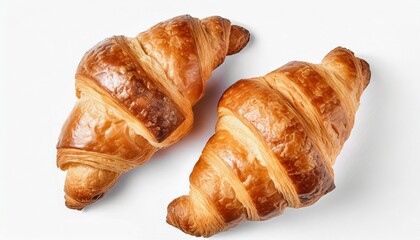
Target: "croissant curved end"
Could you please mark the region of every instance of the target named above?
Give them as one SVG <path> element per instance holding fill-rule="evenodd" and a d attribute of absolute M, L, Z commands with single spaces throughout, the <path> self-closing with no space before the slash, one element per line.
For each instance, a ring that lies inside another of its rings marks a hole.
<path fill-rule="evenodd" d="M 250 39 L 250 32 L 246 29 L 237 25 L 232 25 L 231 27 L 231 31 L 229 41 L 229 45 L 227 55 L 230 55 L 238 53 L 240 51 L 246 46 Z"/>
<path fill-rule="evenodd" d="M 69 196 L 70 195 L 65 194 L 64 199 L 65 197 L 65 203 L 66 207 L 70 209 L 81 210 L 85 207 L 94 202 L 84 203 L 80 202 L 76 200 Z"/>
<path fill-rule="evenodd" d="M 173 226 L 178 228 L 187 233 L 194 232 L 190 225 L 189 218 L 190 214 L 187 212 L 190 208 L 189 205 L 188 196 L 182 196 L 176 199 L 175 199 L 168 205 L 167 210 L 167 217 L 166 219 L 167 223 Z"/>
<path fill-rule="evenodd" d="M 207 224 L 204 228 L 196 223 L 198 222 L 194 220 L 195 216 L 194 210 L 191 206 L 191 200 L 189 196 L 182 196 L 172 201 L 168 206 L 167 211 L 167 220 L 166 218 L 167 223 L 181 230 L 185 233 L 198 237 L 209 237 L 219 232 L 223 229 L 213 229 L 218 227 L 211 224 Z M 203 219 L 204 223 L 206 221 Z"/>
<path fill-rule="evenodd" d="M 85 207 L 93 203 L 102 198 L 107 191 L 114 185 L 119 178 L 120 174 L 118 173 L 106 170 L 101 170 L 91 167 L 84 165 L 81 164 L 77 165 L 70 165 L 67 170 L 67 173 L 64 190 L 65 192 L 65 203 L 68 208 L 73 209 L 81 210 Z"/>
<path fill-rule="evenodd" d="M 361 63 L 362 69 L 362 74 L 364 77 L 364 89 L 369 85 L 371 76 L 371 73 L 369 64 L 364 60 L 359 58 Z"/>

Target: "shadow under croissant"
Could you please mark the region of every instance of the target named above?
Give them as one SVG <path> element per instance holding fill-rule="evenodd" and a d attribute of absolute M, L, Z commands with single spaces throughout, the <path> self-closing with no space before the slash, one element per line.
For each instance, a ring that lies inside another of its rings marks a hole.
<path fill-rule="evenodd" d="M 214 129 L 214 125 L 217 119 L 217 104 L 221 96 L 226 88 L 231 85 L 235 78 L 230 77 L 232 72 L 237 72 L 235 69 L 239 68 L 234 60 L 227 58 L 223 64 L 213 71 L 213 73 L 208 83 L 204 97 L 193 107 L 194 117 L 194 126 L 189 134 L 183 138 L 177 143 L 168 148 L 162 149 L 156 152 L 149 161 L 143 164 L 142 167 L 135 168 L 121 175 L 119 179 L 114 186 L 110 188 L 106 194 L 99 194 L 96 198 L 97 202 L 94 204 L 100 206 L 110 204 L 114 201 L 118 201 L 119 198 L 124 198 L 124 192 L 128 189 L 137 189 L 134 191 L 142 192 L 141 187 L 141 183 L 146 183 L 152 181 L 152 179 L 147 179 L 147 172 L 156 173 L 157 169 L 170 171 L 175 166 L 181 167 L 179 164 L 180 158 L 173 153 L 181 152 L 178 149 L 185 149 L 191 142 L 195 142 L 201 139 L 205 139 L 205 141 L 211 136 Z M 83 208 L 83 211 L 89 210 L 91 204 Z M 185 159 L 190 161 L 193 164 L 194 159 Z M 153 178 L 154 182 L 160 178 Z M 166 205 L 160 207 L 165 209 Z M 129 187 L 133 184 L 135 187 Z"/>

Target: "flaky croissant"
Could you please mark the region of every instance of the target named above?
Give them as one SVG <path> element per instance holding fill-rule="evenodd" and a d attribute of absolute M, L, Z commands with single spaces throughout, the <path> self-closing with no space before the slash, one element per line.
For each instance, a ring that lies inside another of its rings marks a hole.
<path fill-rule="evenodd" d="M 344 143 L 349 136 L 353 125 L 361 94 L 370 81 L 370 66 L 363 60 L 358 58 L 349 50 L 340 47 L 331 51 L 323 60 L 321 64 L 312 64 L 304 62 L 292 62 L 262 77 L 238 81 L 225 92 L 218 105 L 218 118 L 215 135 L 210 138 L 203 151 L 190 176 L 190 193 L 171 202 L 168 207 L 167 222 L 188 234 L 207 237 L 235 226 L 247 219 L 252 221 L 265 220 L 280 214 L 287 207 L 299 208 L 313 204 L 322 196 L 334 189 L 333 171 L 332 166 Z"/>
<path fill-rule="evenodd" d="M 76 75 L 76 92 L 78 99 L 73 110 L 64 125 L 57 146 L 57 165 L 63 170 L 67 170 L 65 185 L 65 197 L 67 208 L 80 209 L 98 200 L 119 178 L 121 174 L 144 163 L 158 150 L 176 142 L 190 131 L 193 121 L 192 106 L 203 96 L 206 83 L 214 69 L 224 61 L 225 56 L 236 53 L 246 46 L 249 39 L 249 32 L 244 28 L 230 24 L 229 20 L 216 16 L 199 20 L 188 15 L 184 15 L 160 23 L 133 38 L 114 36 L 99 43 L 86 53 L 80 63 Z"/>

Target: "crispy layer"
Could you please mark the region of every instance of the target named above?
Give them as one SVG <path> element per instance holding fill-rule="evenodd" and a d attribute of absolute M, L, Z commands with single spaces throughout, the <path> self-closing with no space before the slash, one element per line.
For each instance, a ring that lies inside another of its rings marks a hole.
<path fill-rule="evenodd" d="M 136 62 L 143 67 L 143 69 L 150 78 L 153 79 L 157 87 L 163 91 L 166 95 L 171 97 L 172 101 L 176 103 L 185 118 L 181 125 L 168 137 L 162 142 L 160 142 L 160 146 L 166 146 L 178 140 L 187 134 L 191 130 L 193 123 L 193 117 L 192 106 L 188 98 L 182 95 L 177 87 L 173 83 L 169 78 L 162 67 L 162 65 L 144 51 L 139 42 L 137 38 L 126 38 L 122 36 L 117 37 L 118 41 L 126 43 L 127 45 L 123 44 L 125 51 L 129 53 L 132 59 L 135 59 Z"/>
<path fill-rule="evenodd" d="M 242 80 L 231 87 L 225 92 L 219 103 L 219 108 L 225 108 L 240 116 L 252 126 L 264 140 L 267 145 L 273 152 L 292 183 L 302 206 L 311 204 L 327 192 L 334 188 L 333 179 L 315 147 L 307 135 L 302 125 L 287 105 L 288 103 L 276 92 L 259 82 L 251 80 Z M 266 165 L 268 169 L 273 168 L 273 166 Z M 275 174 L 285 174 L 280 171 Z M 293 207 L 299 207 L 298 204 Z"/>
<path fill-rule="evenodd" d="M 166 138 L 181 125 L 185 118 L 181 111 L 174 101 L 160 89 L 156 85 L 154 81 L 148 76 L 141 66 L 138 65 L 123 48 L 121 42 L 117 42 L 115 37 L 103 41 L 87 52 L 81 62 L 77 71 L 77 75 L 83 76 L 92 80 L 104 89 L 133 115 L 138 120 L 143 124 L 158 142 L 162 142 Z"/>
<path fill-rule="evenodd" d="M 223 177 L 226 181 L 232 188 L 238 201 L 242 204 L 246 212 L 247 219 L 256 221 L 260 219 L 259 218 L 257 210 L 252 200 L 239 178 L 234 174 L 223 160 L 223 159 L 216 154 L 212 148 L 210 143 L 204 150 L 202 157 L 214 170 L 214 171 L 219 173 L 223 173 Z"/>
<path fill-rule="evenodd" d="M 125 166 L 118 167 L 119 164 L 100 164 L 102 165 L 111 165 L 104 169 L 112 170 L 119 172 L 127 171 L 135 166 L 143 163 L 157 150 L 148 141 L 141 136 L 135 133 L 132 128 L 111 109 L 106 107 L 100 102 L 87 96 L 84 96 L 78 100 L 72 112 L 63 126 L 57 147 L 60 149 L 79 149 L 85 152 L 89 151 L 104 156 L 109 155 L 109 158 L 116 159 L 122 159 L 118 161 Z M 58 166 L 63 167 L 60 158 L 61 154 L 59 154 Z M 72 157 L 66 156 L 70 159 L 77 160 L 75 156 Z"/>
<path fill-rule="evenodd" d="M 197 171 L 193 171 L 190 177 L 191 186 L 195 185 L 194 186 L 202 190 L 201 192 L 206 195 L 217 211 L 216 214 L 222 217 L 227 226 L 234 225 L 238 224 L 246 218 L 245 209 L 240 201 L 236 197 L 235 191 L 226 179 L 217 172 L 204 160 L 207 156 L 203 155 L 194 167 Z"/>
<path fill-rule="evenodd" d="M 262 166 L 266 167 L 269 175 L 275 185 L 277 190 L 282 194 L 287 202 L 289 207 L 300 207 L 300 200 L 291 180 L 287 175 L 286 171 L 282 166 L 275 155 L 266 144 L 264 139 L 260 136 L 253 126 L 240 116 L 225 108 L 218 108 L 219 118 L 216 127 L 216 131 L 225 130 L 229 131 L 235 139 L 239 142 L 259 161 Z"/>
<path fill-rule="evenodd" d="M 83 164 L 70 164 L 67 169 L 67 174 L 64 188 L 65 194 L 65 203 L 67 207 L 80 210 L 86 206 L 98 200 L 103 197 L 107 190 L 113 186 L 120 177 L 121 173 L 116 172 L 98 168 L 91 167 L 87 165 Z M 88 154 L 92 152 L 86 153 Z"/>
<path fill-rule="evenodd" d="M 265 76 L 267 83 L 275 89 L 281 92 L 293 106 L 305 119 L 308 124 L 307 129 L 308 134 L 312 134 L 313 138 L 319 137 L 313 142 L 328 160 L 326 163 L 331 169 L 331 164 L 333 163 L 341 149 L 342 144 L 349 135 L 353 120 L 344 107 L 347 103 L 343 103 L 334 89 L 330 86 L 331 82 L 340 81 L 334 77 L 327 81 L 310 64 L 295 61 L 289 63 Z"/>
<path fill-rule="evenodd" d="M 248 195 L 251 201 L 250 206 L 246 207 L 248 212 L 247 216 L 248 220 L 263 220 L 279 214 L 283 211 L 287 204 L 282 194 L 278 192 L 265 167 L 261 165 L 259 160 L 241 144 L 238 142 L 232 134 L 225 130 L 220 130 L 208 142 L 202 155 L 206 155 L 208 149 L 215 153 L 218 157 L 207 156 L 211 162 L 219 161 L 223 161 L 227 167 L 218 170 L 224 176 L 231 174 L 238 178 L 237 182 L 243 186 L 234 188 L 237 195 Z M 241 197 L 237 198 L 242 202 Z M 248 198 L 246 196 L 242 198 Z M 237 189 L 239 189 L 239 194 Z"/>
<path fill-rule="evenodd" d="M 189 22 L 194 20 L 190 15 L 183 15 L 160 23 L 154 26 L 147 31 L 139 34 L 136 37 L 146 53 L 160 63 L 165 72 L 170 80 L 186 98 L 190 99 L 192 105 L 198 100 L 202 93 L 204 79 L 201 72 L 200 62 L 203 62 L 198 53 L 198 47 L 202 46 L 196 42 Z"/>
<path fill-rule="evenodd" d="M 335 140 L 338 145 L 336 151 L 335 155 L 338 155 L 344 143 L 349 136 L 354 124 L 355 115 L 358 105 L 355 95 L 351 94 L 345 85 L 342 78 L 337 74 L 333 72 L 319 64 L 310 64 L 311 68 L 321 75 L 326 84 L 332 88 L 334 92 L 334 96 L 338 99 L 340 107 L 344 109 L 340 111 L 338 108 L 331 108 L 330 111 L 325 114 L 325 122 L 330 125 L 335 134 L 331 134 Z M 336 157 L 333 158 L 333 164 L 335 161 Z"/>
<path fill-rule="evenodd" d="M 195 34 L 196 41 L 200 41 L 207 42 L 208 47 L 212 49 L 210 52 L 203 48 L 202 47 L 198 48 L 199 54 L 210 60 L 210 61 L 201 62 L 201 68 L 203 76 L 208 78 L 211 74 L 211 69 L 213 69 L 220 65 L 223 61 L 223 57 L 228 53 L 228 49 L 231 45 L 235 45 L 235 42 L 239 42 L 238 39 L 233 39 L 233 41 L 229 43 L 229 37 L 231 33 L 231 28 L 230 21 L 226 19 L 215 16 L 211 17 L 205 18 L 200 21 L 190 21 L 193 30 Z M 213 34 L 209 35 L 205 33 L 212 32 Z M 241 36 L 245 36 L 243 31 Z"/>
<path fill-rule="evenodd" d="M 360 102 L 360 97 L 364 89 L 366 88 L 370 81 L 371 74 L 369 64 L 364 60 L 356 57 L 353 52 L 345 48 L 341 47 L 337 47 L 331 51 L 326 55 L 322 61 L 323 67 L 337 75 L 347 88 L 349 93 L 348 97 L 356 99 L 355 104 L 357 106 L 354 110 L 356 111 L 358 106 Z"/>

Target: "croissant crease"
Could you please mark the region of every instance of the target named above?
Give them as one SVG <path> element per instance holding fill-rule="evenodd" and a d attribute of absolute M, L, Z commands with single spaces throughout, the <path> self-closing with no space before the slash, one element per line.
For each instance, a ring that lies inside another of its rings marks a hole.
<path fill-rule="evenodd" d="M 207 143 L 190 176 L 190 193 L 171 202 L 168 207 L 167 222 L 188 234 L 207 237 L 238 225 L 246 219 L 253 221 L 265 220 L 282 213 L 286 207 L 298 208 L 311 205 L 334 188 L 334 175 L 332 167 L 352 129 L 361 94 L 370 81 L 370 73 L 369 66 L 365 61 L 354 56 L 352 51 L 339 47 L 330 52 L 323 60 L 321 64 L 312 64 L 304 62 L 291 62 L 264 76 L 238 81 L 224 93 L 218 105 L 218 120 L 216 126 L 216 132 Z"/>
<path fill-rule="evenodd" d="M 192 106 L 203 96 L 206 82 L 210 77 L 213 70 L 223 62 L 226 56 L 236 53 L 245 47 L 249 39 L 249 31 L 239 26 L 231 25 L 229 20 L 216 16 L 206 18 L 201 20 L 187 15 L 183 15 L 160 23 L 133 38 L 122 36 L 114 36 L 99 43 L 86 53 L 79 64 L 76 75 L 76 92 L 78 100 L 63 127 L 57 145 L 57 167 L 67 171 L 64 190 L 67 208 L 81 209 L 102 197 L 116 182 L 122 174 L 144 163 L 158 150 L 176 142 L 191 130 L 193 122 Z"/>

